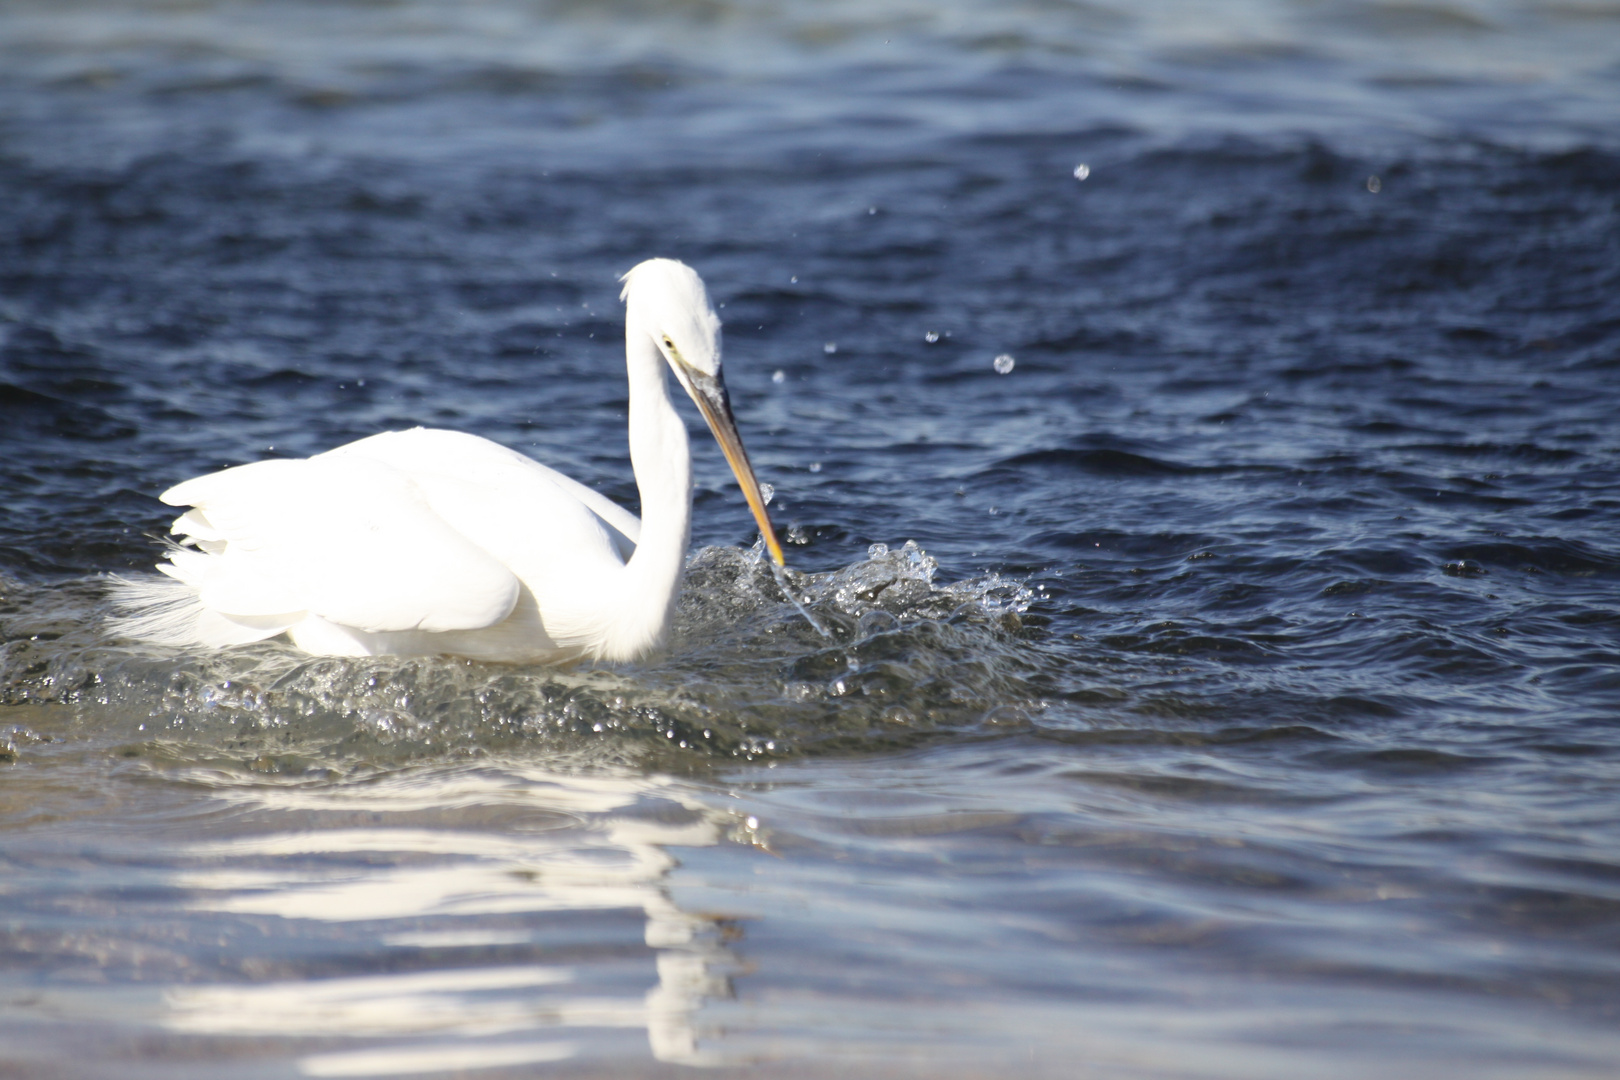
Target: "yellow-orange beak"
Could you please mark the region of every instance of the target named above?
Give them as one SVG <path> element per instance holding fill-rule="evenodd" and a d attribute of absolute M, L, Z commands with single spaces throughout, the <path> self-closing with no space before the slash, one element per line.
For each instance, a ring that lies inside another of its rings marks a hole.
<path fill-rule="evenodd" d="M 729 402 L 729 396 L 721 377 L 705 374 L 681 363 L 677 369 L 683 377 L 681 381 L 698 407 L 732 469 L 757 523 L 765 543 L 776 565 L 785 567 L 785 558 L 767 513 L 762 491 L 738 432 Z"/>

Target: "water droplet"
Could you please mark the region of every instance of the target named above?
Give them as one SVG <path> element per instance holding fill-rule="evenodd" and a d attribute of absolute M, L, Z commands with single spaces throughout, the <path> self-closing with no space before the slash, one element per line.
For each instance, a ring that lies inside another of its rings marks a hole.
<path fill-rule="evenodd" d="M 773 374 L 771 378 L 773 383 L 778 384 L 784 383 L 786 377 L 784 371 L 778 369 Z"/>
<path fill-rule="evenodd" d="M 795 275 L 790 277 L 790 283 L 797 283 L 799 278 Z"/>
<path fill-rule="evenodd" d="M 766 505 L 770 504 L 774 496 L 774 486 L 769 483 L 761 483 L 760 487 L 763 500 Z"/>
<path fill-rule="evenodd" d="M 836 342 L 828 342 L 823 345 L 823 350 L 824 354 L 831 355 L 836 353 L 838 349 L 838 346 Z"/>
<path fill-rule="evenodd" d="M 875 215 L 878 209 L 874 206 L 869 206 L 867 211 L 868 215 Z"/>
<path fill-rule="evenodd" d="M 745 822 L 746 826 L 750 831 L 757 830 L 759 826 L 759 819 L 755 816 L 751 815 L 747 817 Z"/>
<path fill-rule="evenodd" d="M 1082 163 L 1075 166 L 1072 174 L 1077 181 L 1084 181 L 1089 177 L 1090 173 L 1089 165 Z"/>
<path fill-rule="evenodd" d="M 818 461 L 810 463 L 809 470 L 812 473 L 819 473 L 822 469 L 822 463 Z"/>
<path fill-rule="evenodd" d="M 883 543 L 875 543 L 870 545 L 867 553 L 869 559 L 876 559 L 887 555 L 889 550 L 887 545 Z"/>
<path fill-rule="evenodd" d="M 994 370 L 999 374 L 1006 375 L 1013 371 L 1016 362 L 1014 357 L 1006 353 L 996 356 L 993 362 Z"/>
<path fill-rule="evenodd" d="M 1379 176 L 1375 175 L 1370 175 L 1366 181 L 1366 188 L 1371 193 L 1378 193 L 1381 189 L 1381 180 Z"/>
<path fill-rule="evenodd" d="M 935 331 L 929 331 L 925 333 L 924 338 L 925 342 L 932 344 L 937 342 L 940 338 L 939 332 Z"/>

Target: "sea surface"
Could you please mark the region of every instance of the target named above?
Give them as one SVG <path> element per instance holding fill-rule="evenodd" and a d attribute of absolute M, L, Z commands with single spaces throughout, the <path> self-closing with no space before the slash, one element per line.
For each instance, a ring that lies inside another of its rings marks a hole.
<path fill-rule="evenodd" d="M 1620 1069 L 1620 5 L 1611 0 L 480 0 L 11 0 L 0 8 L 0 1078 L 348 1077 L 1365 1078 L 1610 1078 Z M 460 428 L 530 453 L 633 507 L 617 275 L 651 255 L 680 257 L 703 273 L 724 319 L 728 384 L 815 630 L 767 570 L 745 504 L 693 411 L 697 481 L 693 551 L 673 641 L 646 663 L 558 670 L 431 659 L 310 659 L 279 643 L 186 655 L 118 639 L 105 625 L 109 576 L 150 573 L 172 513 L 155 496 L 190 475 L 416 425 Z"/>

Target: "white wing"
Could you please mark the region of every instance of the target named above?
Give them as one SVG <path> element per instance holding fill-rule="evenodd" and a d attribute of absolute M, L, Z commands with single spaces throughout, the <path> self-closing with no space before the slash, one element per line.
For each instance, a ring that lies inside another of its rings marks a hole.
<path fill-rule="evenodd" d="M 516 575 L 500 560 L 446 522 L 405 472 L 361 455 L 328 454 L 307 460 L 275 460 L 237 467 L 184 482 L 160 496 L 165 503 L 196 507 L 176 520 L 174 530 L 193 539 L 198 550 L 176 550 L 166 571 L 197 589 L 203 608 L 244 619 L 309 612 L 338 624 L 372 632 L 423 630 L 433 632 L 484 628 L 500 622 L 514 609 L 521 587 Z"/>
<path fill-rule="evenodd" d="M 345 445 L 317 457 L 361 456 L 393 466 L 417 481 L 436 505 L 447 486 L 470 494 L 475 488 L 495 492 L 511 505 L 523 497 L 523 505 L 542 510 L 551 518 L 549 532 L 559 542 L 546 544 L 554 550 L 563 547 L 561 533 L 577 531 L 582 534 L 566 550 L 578 551 L 591 542 L 586 538 L 598 529 L 605 531 L 620 564 L 629 559 L 639 541 L 640 523 L 637 517 L 589 487 L 518 452 L 478 436 L 447 430 L 417 428 L 404 431 L 381 433 Z"/>

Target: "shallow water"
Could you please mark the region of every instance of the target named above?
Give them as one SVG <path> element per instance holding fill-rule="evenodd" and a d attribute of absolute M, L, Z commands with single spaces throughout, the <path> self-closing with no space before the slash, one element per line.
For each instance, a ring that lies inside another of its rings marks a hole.
<path fill-rule="evenodd" d="M 755 1076 L 1603 1077 L 1620 1061 L 1620 426 L 1620 6 L 1511 3 L 614 3 L 22 3 L 0 15 L 0 1076 L 668 1076 L 699 1067 Z M 671 649 L 643 665 L 559 672 L 448 660 L 311 660 L 277 644 L 186 656 L 116 640 L 104 628 L 106 574 L 146 572 L 170 515 L 155 493 L 197 472 L 419 423 L 473 431 L 527 451 L 632 505 L 616 274 L 653 253 L 691 261 L 725 307 L 728 383 L 818 635 L 760 562 L 748 514 L 713 446 L 698 445 L 695 551 Z"/>

